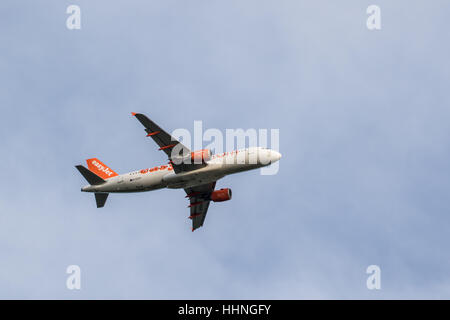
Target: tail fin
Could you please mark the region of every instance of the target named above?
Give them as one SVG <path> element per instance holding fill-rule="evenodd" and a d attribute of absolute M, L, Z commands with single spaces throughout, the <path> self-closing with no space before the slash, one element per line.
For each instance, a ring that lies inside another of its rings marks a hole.
<path fill-rule="evenodd" d="M 106 181 L 94 173 L 83 166 L 81 165 L 77 165 L 76 167 L 78 170 L 89 183 L 89 184 L 94 185 L 98 185 L 106 182 Z"/>
<path fill-rule="evenodd" d="M 100 208 L 104 206 L 109 194 L 110 193 L 95 193 L 95 197 L 97 206 L 97 208 Z"/>
<path fill-rule="evenodd" d="M 89 170 L 97 175 L 103 179 L 107 179 L 119 175 L 99 160 L 96 158 L 86 159 Z"/>

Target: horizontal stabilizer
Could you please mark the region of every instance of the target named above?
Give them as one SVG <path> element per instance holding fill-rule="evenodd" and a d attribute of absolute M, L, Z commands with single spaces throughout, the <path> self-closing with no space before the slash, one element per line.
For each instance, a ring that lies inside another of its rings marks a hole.
<path fill-rule="evenodd" d="M 109 194 L 110 193 L 95 193 L 95 197 L 97 206 L 97 208 L 100 208 L 104 206 Z"/>
<path fill-rule="evenodd" d="M 98 185 L 106 182 L 106 181 L 94 173 L 83 166 L 82 165 L 78 165 L 76 166 L 75 166 L 78 170 L 88 182 L 92 185 Z"/>

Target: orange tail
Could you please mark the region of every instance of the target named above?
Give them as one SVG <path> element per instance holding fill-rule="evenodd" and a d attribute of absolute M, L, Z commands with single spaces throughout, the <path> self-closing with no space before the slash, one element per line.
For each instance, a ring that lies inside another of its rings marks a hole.
<path fill-rule="evenodd" d="M 89 170 L 104 179 L 107 179 L 119 175 L 99 160 L 96 158 L 92 158 L 86 160 Z"/>

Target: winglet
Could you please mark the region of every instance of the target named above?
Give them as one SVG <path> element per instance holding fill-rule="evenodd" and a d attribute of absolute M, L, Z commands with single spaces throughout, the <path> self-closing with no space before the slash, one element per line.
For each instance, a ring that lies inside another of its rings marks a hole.
<path fill-rule="evenodd" d="M 135 112 L 131 112 L 132 116 L 135 116 L 137 114 Z"/>

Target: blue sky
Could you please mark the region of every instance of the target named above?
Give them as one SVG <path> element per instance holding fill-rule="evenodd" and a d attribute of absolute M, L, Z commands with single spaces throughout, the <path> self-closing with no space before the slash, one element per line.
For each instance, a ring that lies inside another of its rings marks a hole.
<path fill-rule="evenodd" d="M 117 299 L 248 299 L 450 298 L 449 216 L 450 102 L 448 87 L 450 75 L 448 29 L 449 1 L 223 1 L 93 1 L 3 0 L 0 4 L 0 123 L 3 181 L 0 185 L 0 298 Z M 258 170 L 224 178 L 217 186 L 233 188 L 232 201 L 212 204 L 204 227 L 191 234 L 183 190 L 164 190 L 148 193 L 110 196 L 104 209 L 96 209 L 93 196 L 79 191 L 85 182 L 73 166 L 95 155 L 119 173 L 157 165 L 167 161 L 153 142 L 145 138 L 141 125 L 129 115 L 131 111 L 143 112 L 166 129 L 193 128 L 194 120 L 202 120 L 204 128 L 280 128 L 281 171 L 275 176 L 260 176 Z M 381 6 L 382 30 L 370 32 L 366 27 L 366 8 L 373 3 Z M 67 30 L 65 9 L 73 3 L 82 7 L 82 30 Z M 66 289 L 66 266 L 74 264 L 82 267 L 81 291 Z M 374 292 L 366 288 L 366 267 L 373 264 L 380 265 L 382 289 Z"/>

